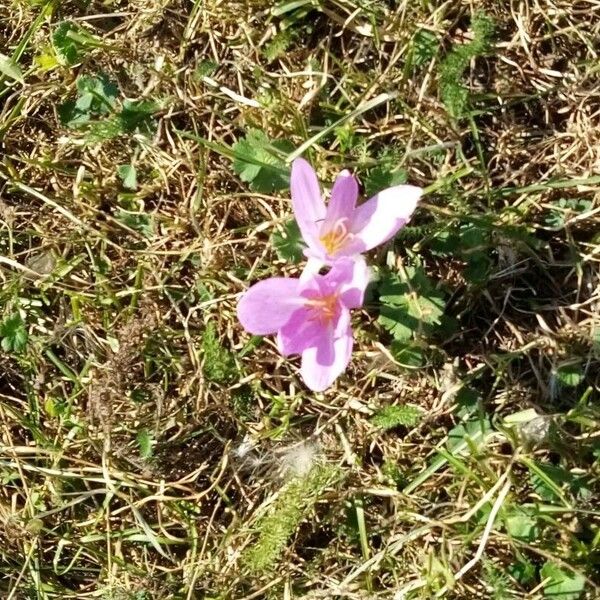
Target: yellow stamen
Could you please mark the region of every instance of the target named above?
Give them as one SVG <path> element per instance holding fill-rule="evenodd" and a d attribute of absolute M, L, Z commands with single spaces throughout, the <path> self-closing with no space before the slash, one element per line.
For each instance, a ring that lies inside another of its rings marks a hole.
<path fill-rule="evenodd" d="M 335 316 L 338 300 L 338 294 L 331 294 L 331 295 L 310 299 L 306 301 L 306 305 L 314 309 L 314 318 L 319 320 L 322 324 L 326 324 L 332 321 Z"/>
<path fill-rule="evenodd" d="M 347 218 L 342 218 L 335 222 L 331 229 L 320 237 L 320 241 L 328 254 L 332 255 L 336 253 L 344 247 L 350 238 L 352 234 L 349 233 L 347 226 Z"/>

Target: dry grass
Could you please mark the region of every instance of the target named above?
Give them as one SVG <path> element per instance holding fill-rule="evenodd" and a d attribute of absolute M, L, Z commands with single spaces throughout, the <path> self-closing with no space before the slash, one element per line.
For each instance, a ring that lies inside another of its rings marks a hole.
<path fill-rule="evenodd" d="M 600 361 L 600 86 L 598 78 L 600 7 L 596 2 L 431 2 L 328 0 L 300 3 L 159 0 L 101 3 L 0 0 L 0 53 L 15 58 L 23 73 L 22 83 L 0 73 L 0 324 L 20 313 L 28 337 L 23 347 L 0 350 L 0 589 L 3 598 L 219 599 L 266 598 L 518 598 L 598 598 L 599 523 L 597 510 Z M 271 339 L 251 340 L 235 319 L 236 300 L 249 283 L 276 273 L 296 274 L 300 266 L 279 259 L 269 239 L 292 216 L 288 192 L 254 191 L 237 177 L 226 149 L 254 128 L 295 148 L 358 109 L 359 114 L 319 138 L 306 153 L 326 184 L 347 165 L 369 186 L 375 167 L 392 164 L 429 191 L 410 228 L 369 258 L 381 275 L 419 265 L 443 297 L 447 322 L 414 335 L 409 345 L 423 355 L 420 368 L 403 367 L 380 320 L 377 293 L 356 318 L 358 346 L 348 372 L 323 396 L 307 392 L 297 374 L 298 361 L 281 359 Z M 91 121 L 113 119 L 125 100 L 155 102 L 140 124 L 110 136 L 64 124 L 61 106 L 78 98 L 77 81 L 102 74 L 115 85 L 115 107 L 99 109 Z M 496 30 L 484 51 L 465 60 L 462 84 L 469 100 L 464 112 L 453 115 L 441 99 L 440 82 L 453 53 L 474 42 L 470 16 L 484 12 Z M 51 36 L 66 18 L 93 36 L 72 66 L 55 62 Z M 384 430 L 371 420 L 389 405 L 420 407 L 405 423 Z M 116 168 L 130 164 L 137 170 L 136 190 L 125 188 Z M 391 96 L 370 111 L 361 109 L 383 93 Z"/>

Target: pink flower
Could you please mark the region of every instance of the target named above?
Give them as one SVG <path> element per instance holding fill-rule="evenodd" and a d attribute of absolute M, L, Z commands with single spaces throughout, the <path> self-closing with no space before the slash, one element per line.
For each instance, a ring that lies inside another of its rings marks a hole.
<path fill-rule="evenodd" d="M 359 307 L 363 304 L 364 293 L 369 280 L 369 271 L 363 258 L 359 257 L 355 260 L 342 259 L 336 262 L 326 275 L 313 274 L 305 278 L 272 278 L 256 283 L 243 295 L 238 305 L 238 318 L 245 329 L 254 335 L 266 335 L 276 333 L 279 350 L 283 355 L 302 354 L 301 375 L 307 387 L 314 391 L 324 391 L 344 371 L 350 361 L 353 341 L 350 319 L 350 309 Z"/>
<path fill-rule="evenodd" d="M 332 265 L 337 259 L 352 257 L 376 247 L 393 237 L 409 220 L 422 193 L 422 189 L 414 186 L 400 185 L 383 190 L 362 205 L 356 206 L 359 185 L 347 169 L 341 172 L 334 184 L 329 205 L 325 207 L 315 172 L 306 160 L 300 158 L 293 161 L 291 176 L 291 194 L 293 208 L 299 228 L 308 247 L 304 252 L 309 259 L 305 273 L 315 273 L 324 264 Z"/>

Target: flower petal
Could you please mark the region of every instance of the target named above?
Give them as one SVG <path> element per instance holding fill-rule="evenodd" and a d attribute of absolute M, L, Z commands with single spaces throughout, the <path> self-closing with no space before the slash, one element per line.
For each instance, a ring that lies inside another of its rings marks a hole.
<path fill-rule="evenodd" d="M 354 258 L 343 257 L 335 261 L 327 273 L 317 278 L 316 281 L 320 289 L 321 295 L 328 295 L 340 292 L 342 286 L 351 282 L 353 277 L 354 265 Z"/>
<path fill-rule="evenodd" d="M 348 309 L 359 308 L 363 305 L 365 292 L 371 278 L 371 273 L 363 256 L 357 256 L 352 262 L 351 280 L 343 283 L 341 287 L 341 300 L 343 305 Z"/>
<path fill-rule="evenodd" d="M 345 336 L 351 324 L 351 320 L 350 311 L 343 307 L 341 307 L 334 323 L 334 330 L 333 335 L 335 339 Z"/>
<path fill-rule="evenodd" d="M 352 244 L 354 251 L 361 252 L 369 250 L 393 237 L 410 219 L 422 194 L 422 189 L 414 186 L 404 185 L 398 185 L 384 190 L 357 208 L 354 213 L 351 229 L 356 238 Z"/>
<path fill-rule="evenodd" d="M 358 194 L 358 185 L 356 180 L 348 170 L 344 170 L 337 177 L 331 192 L 331 198 L 327 210 L 325 220 L 320 230 L 322 234 L 330 231 L 337 222 L 344 218 L 351 222 L 356 205 Z"/>
<path fill-rule="evenodd" d="M 321 196 L 319 184 L 315 172 L 306 160 L 299 158 L 292 163 L 290 185 L 293 210 L 300 230 L 304 239 L 309 246 L 314 246 L 318 249 L 320 248 L 319 237 L 319 229 L 326 215 L 326 208 Z"/>
<path fill-rule="evenodd" d="M 319 272 L 325 263 L 321 259 L 314 257 L 309 254 L 305 254 L 307 258 L 307 261 L 300 277 L 300 282 L 305 283 L 314 278 Z"/>
<path fill-rule="evenodd" d="M 274 333 L 280 329 L 289 321 L 291 316 L 304 302 L 299 296 L 299 280 L 294 278 L 271 278 L 259 282 L 248 289 L 239 301 L 237 310 L 239 319 L 243 327 L 249 332 L 256 335 L 265 335 Z"/>
<path fill-rule="evenodd" d="M 351 328 L 348 328 L 344 335 L 334 340 L 333 333 L 331 329 L 319 340 L 319 344 L 306 349 L 302 354 L 301 375 L 308 388 L 316 392 L 321 392 L 328 388 L 345 369 L 350 361 L 353 343 Z"/>
<path fill-rule="evenodd" d="M 370 280 L 370 272 L 365 260 L 362 256 L 358 255 L 352 258 L 342 258 L 337 260 L 327 274 L 319 279 L 321 294 L 324 295 L 335 293 L 340 294 L 341 303 L 347 309 L 358 308 L 362 306 L 364 299 L 364 294 Z"/>
<path fill-rule="evenodd" d="M 310 319 L 310 311 L 304 308 L 301 308 L 294 312 L 290 319 L 278 332 L 277 341 L 279 350 L 283 356 L 288 356 L 294 354 L 300 354 L 310 346 L 314 346 L 323 334 L 323 327 L 318 320 Z"/>

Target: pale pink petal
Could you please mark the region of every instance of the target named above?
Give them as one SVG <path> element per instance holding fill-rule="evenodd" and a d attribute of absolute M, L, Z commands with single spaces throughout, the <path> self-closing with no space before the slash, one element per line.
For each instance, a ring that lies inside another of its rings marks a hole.
<path fill-rule="evenodd" d="M 351 281 L 346 281 L 341 284 L 341 302 L 346 309 L 359 308 L 363 305 L 365 291 L 370 281 L 370 271 L 365 260 L 362 256 L 357 256 L 352 262 Z"/>
<path fill-rule="evenodd" d="M 339 311 L 336 321 L 334 323 L 334 333 L 333 331 L 334 340 L 344 336 L 350 327 L 351 321 L 350 311 L 342 306 Z"/>
<path fill-rule="evenodd" d="M 302 353 L 301 375 L 308 388 L 316 392 L 321 392 L 328 388 L 346 368 L 350 360 L 353 342 L 351 329 L 349 327 L 344 335 L 334 340 L 332 329 L 320 339 L 319 345 L 308 348 Z"/>
<path fill-rule="evenodd" d="M 344 170 L 337 177 L 331 192 L 331 198 L 327 210 L 325 220 L 321 228 L 321 235 L 331 230 L 338 221 L 345 218 L 350 224 L 355 208 L 358 195 L 358 185 L 356 180 L 348 170 Z"/>
<path fill-rule="evenodd" d="M 293 210 L 300 230 L 305 241 L 309 246 L 313 246 L 318 250 L 320 246 L 319 239 L 319 231 L 326 215 L 326 208 L 321 196 L 319 184 L 315 172 L 306 160 L 298 158 L 292 164 L 290 183 Z"/>
<path fill-rule="evenodd" d="M 365 260 L 362 256 L 358 255 L 352 258 L 337 259 L 330 271 L 323 277 L 320 283 L 322 294 L 333 293 L 340 293 L 342 305 L 348 309 L 357 308 L 363 305 L 364 294 L 370 279 L 370 273 Z"/>
<path fill-rule="evenodd" d="M 385 242 L 394 236 L 410 219 L 422 194 L 422 189 L 414 186 L 400 185 L 382 191 L 355 210 L 352 222 L 351 230 L 355 237 L 351 245 L 354 252 L 363 252 L 371 249 Z"/>
<path fill-rule="evenodd" d="M 323 327 L 319 321 L 311 318 L 311 313 L 309 309 L 302 308 L 293 313 L 289 321 L 278 331 L 277 341 L 279 350 L 283 356 L 288 356 L 294 354 L 300 354 L 307 348 L 316 344 L 318 340 L 323 334 Z"/>
<path fill-rule="evenodd" d="M 328 258 L 327 253 L 320 240 L 317 239 L 312 246 L 307 246 L 303 251 L 304 256 L 309 260 L 314 259 L 320 262 L 322 266 L 326 265 L 330 262 Z"/>
<path fill-rule="evenodd" d="M 287 323 L 292 315 L 305 301 L 299 297 L 299 280 L 292 278 L 271 278 L 259 282 L 247 290 L 241 298 L 237 306 L 238 317 L 243 327 L 249 332 L 256 335 L 264 335 L 275 333 Z"/>
<path fill-rule="evenodd" d="M 312 256 L 307 253 L 307 261 L 302 273 L 300 276 L 300 282 L 304 284 L 310 280 L 319 273 L 320 269 L 324 266 L 324 262 L 318 258 Z"/>

